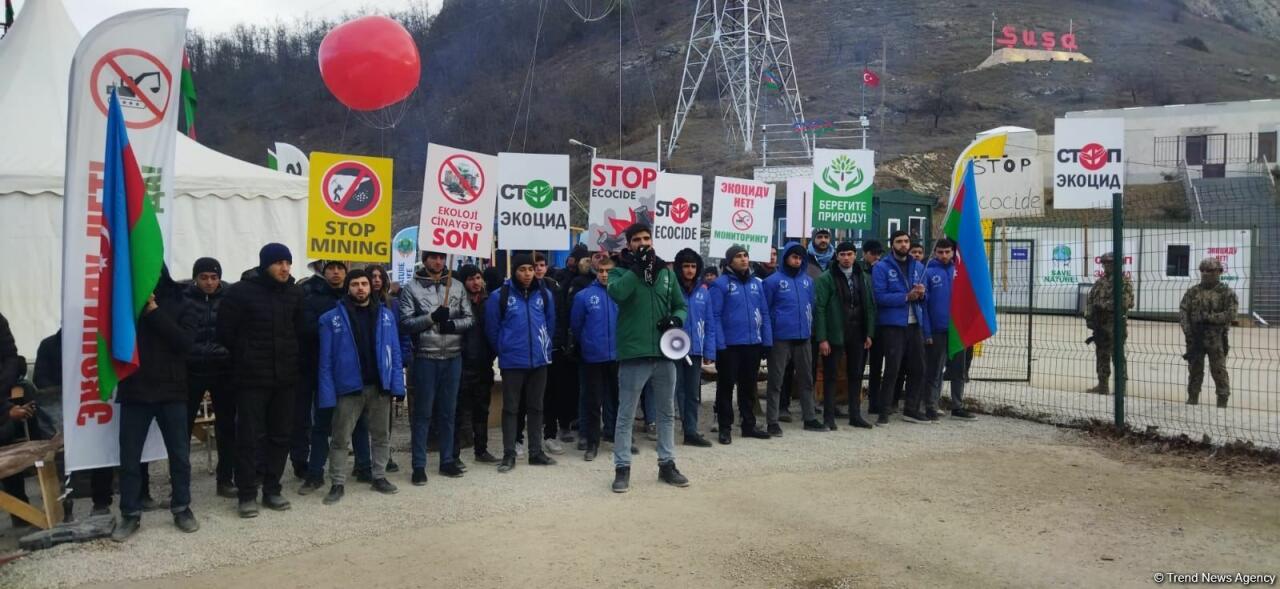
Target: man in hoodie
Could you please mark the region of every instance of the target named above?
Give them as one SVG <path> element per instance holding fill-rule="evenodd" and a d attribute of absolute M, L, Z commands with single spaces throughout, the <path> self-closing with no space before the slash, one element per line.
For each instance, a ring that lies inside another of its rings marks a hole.
<path fill-rule="evenodd" d="M 685 298 L 688 319 L 683 327 L 690 340 L 690 350 L 687 363 L 677 362 L 676 402 L 680 410 L 685 445 L 699 447 L 711 447 L 711 443 L 698 433 L 698 416 L 701 403 L 701 373 L 703 364 L 710 364 L 716 360 L 716 325 L 711 320 L 710 289 L 699 280 L 703 269 L 703 258 L 693 249 L 686 248 L 677 253 L 675 260 L 675 269 L 679 274 L 680 286 Z"/>
<path fill-rule="evenodd" d="M 486 338 L 483 324 L 486 301 L 489 297 L 481 271 L 475 265 L 463 265 L 456 273 L 457 278 L 466 290 L 466 302 L 470 307 L 474 320 L 472 326 L 462 334 L 462 369 L 458 400 L 454 452 L 455 462 L 460 463 L 460 450 L 467 435 L 471 438 L 474 458 L 477 463 L 490 464 L 499 462 L 488 450 L 488 423 L 492 389 L 494 381 L 493 364 L 495 356 Z"/>
<path fill-rule="evenodd" d="M 338 503 L 345 493 L 347 442 L 361 417 L 366 420 L 372 440 L 372 489 L 380 493 L 393 495 L 398 489 L 387 480 L 385 468 L 390 454 L 389 429 L 392 396 L 403 397 L 405 388 L 399 331 L 394 313 L 373 297 L 370 276 L 364 269 L 349 271 L 346 278 L 348 293 L 338 305 L 320 317 L 318 393 L 317 406 L 334 410 L 329 462 L 330 490 L 322 502 L 327 505 Z"/>
<path fill-rule="evenodd" d="M 710 291 L 712 319 L 716 329 L 717 361 L 716 410 L 718 422 L 718 439 L 721 444 L 730 444 L 733 419 L 733 396 L 736 385 L 742 436 L 768 440 L 771 435 L 757 427 L 753 410 L 757 397 L 756 380 L 763 347 L 773 346 L 772 327 L 762 281 L 751 274 L 748 251 L 741 246 L 734 245 L 727 249 L 725 256 L 728 265 Z"/>
<path fill-rule="evenodd" d="M 585 401 L 585 414 L 582 418 L 586 442 L 584 460 L 591 461 L 597 456 L 601 435 L 601 405 L 613 408 L 609 417 L 616 417 L 616 408 L 618 401 L 617 324 L 618 306 L 607 293 L 609 274 L 615 265 L 612 259 L 603 256 L 595 265 L 597 280 L 574 295 L 570 314 L 571 332 L 581 357 L 586 374 Z"/>
<path fill-rule="evenodd" d="M 256 497 L 261 483 L 263 505 L 277 511 L 290 509 L 290 503 L 282 497 L 280 480 L 288 453 L 299 381 L 299 338 L 302 332 L 302 292 L 290 275 L 292 256 L 287 246 L 270 242 L 260 249 L 258 271 L 229 288 L 220 307 L 217 322 L 217 338 L 231 353 L 231 386 L 236 392 L 237 445 L 235 482 L 238 488 L 240 517 L 249 518 L 258 516 Z"/>
<path fill-rule="evenodd" d="M 531 465 L 554 465 L 556 461 L 544 452 L 539 434 L 543 427 L 543 402 L 549 365 L 551 361 L 552 333 L 555 328 L 554 295 L 536 278 L 533 258 L 525 253 L 512 257 L 513 277 L 491 295 L 485 305 L 484 329 L 490 345 L 497 353 L 503 380 L 503 456 L 497 471 L 505 473 L 514 469 L 516 461 L 517 414 L 521 399 L 525 399 L 530 434 L 528 460 Z"/>
<path fill-rule="evenodd" d="M 923 328 L 930 324 L 925 303 L 924 265 L 909 256 L 910 236 L 904 231 L 894 231 L 891 240 L 892 254 L 878 262 L 871 273 L 877 308 L 877 333 L 882 341 L 885 365 L 879 396 L 881 412 L 876 424 L 885 425 L 892 410 L 894 390 L 900 370 L 907 370 L 907 388 L 903 416 L 906 421 L 916 423 L 931 423 L 925 415 L 919 411 L 923 389 L 923 379 L 925 372 L 925 354 Z"/>
<path fill-rule="evenodd" d="M 773 339 L 768 361 L 767 412 L 768 434 L 780 437 L 784 434 L 778 422 L 780 398 L 788 366 L 793 364 L 796 388 L 800 396 L 805 430 L 824 432 L 829 429 L 815 418 L 810 340 L 812 336 L 813 308 L 815 297 L 814 283 L 806 271 L 806 249 L 797 242 L 790 242 L 784 249 L 782 268 L 768 277 L 763 284 Z"/>
<path fill-rule="evenodd" d="M 193 347 L 188 358 L 188 424 L 193 427 L 195 417 L 206 391 L 210 393 L 215 419 L 215 428 L 218 459 L 216 470 L 217 494 L 222 497 L 236 498 L 234 482 L 235 452 L 235 404 L 234 391 L 228 388 L 230 352 L 217 338 L 217 317 L 224 293 L 221 265 L 215 258 L 203 257 L 196 260 L 192 269 L 193 283 L 185 289 L 185 298 L 197 311 L 198 320 Z"/>
<path fill-rule="evenodd" d="M 188 385 L 187 380 L 187 357 L 192 347 L 198 320 L 196 309 L 184 300 L 181 287 L 170 278 L 167 268 L 162 268 L 159 282 L 146 303 L 139 318 L 136 337 L 138 369 L 119 382 L 115 397 L 120 406 L 119 420 L 121 519 L 112 533 L 112 540 L 123 543 L 139 529 L 142 510 L 142 450 L 152 422 L 156 423 L 162 435 L 167 453 L 171 485 L 170 509 L 176 527 L 187 533 L 198 531 L 200 525 L 191 511 L 189 446 L 190 434 L 187 418 Z"/>
<path fill-rule="evenodd" d="M 925 298 L 930 325 L 925 342 L 927 350 L 926 365 L 926 416 L 932 421 L 938 421 L 937 411 L 945 372 L 951 383 L 951 417 L 963 419 L 974 419 L 973 415 L 963 408 L 963 392 L 966 355 L 962 352 L 948 358 L 948 330 L 950 322 L 950 305 L 953 281 L 956 272 L 954 264 L 955 242 L 945 237 L 934 243 L 934 255 L 926 267 L 925 276 L 926 294 Z"/>
<path fill-rule="evenodd" d="M 676 468 L 674 442 L 674 397 L 676 381 L 676 364 L 662 354 L 659 343 L 662 333 L 669 329 L 680 329 L 687 318 L 685 299 L 679 289 L 677 277 L 655 253 L 652 246 L 652 231 L 648 225 L 636 223 L 626 229 L 627 249 L 623 251 L 621 267 L 612 271 L 608 285 L 608 294 L 618 306 L 619 406 L 614 430 L 615 479 L 612 486 L 613 492 L 622 493 L 629 490 L 632 432 L 636 407 L 644 387 L 650 383 L 657 420 L 657 450 L 660 481 L 674 486 L 687 487 L 690 481 Z"/>
<path fill-rule="evenodd" d="M 851 242 L 841 242 L 836 249 L 836 261 L 816 282 L 816 306 L 814 330 L 820 354 L 823 359 L 824 385 L 824 421 L 829 429 L 836 430 L 836 403 L 837 364 L 842 357 L 846 361 L 847 389 L 851 427 L 872 428 L 861 416 L 860 398 L 865 355 L 871 347 L 875 335 L 876 311 L 870 277 L 856 261 L 856 248 Z"/>
<path fill-rule="evenodd" d="M 446 267 L 446 255 L 438 252 L 423 251 L 423 268 L 403 290 L 399 301 L 401 331 L 410 335 L 414 342 L 415 355 L 412 372 L 415 381 L 413 407 L 411 419 L 412 472 L 411 481 L 415 486 L 426 485 L 427 448 L 430 429 L 433 425 L 437 428 L 440 450 L 439 474 L 453 478 L 461 477 L 463 473 L 453 451 L 457 399 L 462 369 L 462 334 L 473 325 L 474 320 L 464 285 L 457 284 Z"/>

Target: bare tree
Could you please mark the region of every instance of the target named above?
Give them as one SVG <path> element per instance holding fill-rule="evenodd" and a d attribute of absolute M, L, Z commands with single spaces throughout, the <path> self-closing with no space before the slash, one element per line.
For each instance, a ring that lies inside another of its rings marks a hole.
<path fill-rule="evenodd" d="M 942 117 L 956 114 L 960 110 L 961 102 L 954 89 L 946 80 L 938 80 L 931 85 L 916 92 L 914 100 L 914 111 L 933 117 L 933 129 L 938 129 Z"/>

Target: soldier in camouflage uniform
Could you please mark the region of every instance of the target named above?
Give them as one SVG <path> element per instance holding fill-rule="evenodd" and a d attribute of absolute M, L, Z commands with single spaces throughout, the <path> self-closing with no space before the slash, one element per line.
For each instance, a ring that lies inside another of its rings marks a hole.
<path fill-rule="evenodd" d="M 1109 384 L 1114 340 L 1114 303 L 1112 277 L 1114 269 L 1114 255 L 1109 252 L 1101 255 L 1101 261 L 1104 271 L 1103 276 L 1093 284 L 1088 294 L 1085 315 L 1087 327 L 1092 330 L 1092 339 L 1095 346 L 1096 368 L 1098 384 L 1085 392 L 1101 394 L 1110 394 Z M 1128 277 L 1123 277 L 1125 313 L 1134 306 L 1134 301 L 1131 282 Z"/>
<path fill-rule="evenodd" d="M 1204 357 L 1208 354 L 1211 374 L 1215 383 L 1218 407 L 1226 407 L 1230 392 L 1229 375 L 1224 364 L 1228 351 L 1228 329 L 1238 310 L 1238 300 L 1233 290 L 1219 280 L 1224 268 L 1218 259 L 1209 256 L 1198 265 L 1202 281 L 1185 292 L 1180 304 L 1180 324 L 1186 338 L 1187 351 L 1184 357 L 1190 364 L 1186 404 L 1197 405 L 1204 377 Z"/>

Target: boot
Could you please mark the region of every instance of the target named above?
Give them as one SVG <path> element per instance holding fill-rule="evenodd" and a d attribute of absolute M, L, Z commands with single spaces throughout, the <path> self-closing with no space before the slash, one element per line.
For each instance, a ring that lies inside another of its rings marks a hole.
<path fill-rule="evenodd" d="M 1219 393 L 1217 396 L 1217 401 L 1216 406 L 1219 408 L 1224 408 L 1228 406 L 1229 393 L 1225 394 Z"/>
<path fill-rule="evenodd" d="M 1099 381 L 1098 385 L 1085 391 L 1087 393 L 1100 394 L 1105 395 L 1110 394 L 1109 386 L 1109 382 L 1104 379 Z"/>
<path fill-rule="evenodd" d="M 1187 396 L 1186 405 L 1198 405 L 1199 391 L 1188 391 Z"/>
<path fill-rule="evenodd" d="M 611 487 L 612 491 L 616 493 L 626 493 L 629 489 L 630 466 L 625 467 L 615 467 L 615 479 Z"/>
<path fill-rule="evenodd" d="M 870 429 L 874 427 L 871 424 L 864 420 L 859 409 L 855 406 L 851 405 L 850 418 L 849 424 L 853 427 L 858 428 Z M 833 430 L 836 428 L 832 427 L 830 428 Z M 829 425 L 835 425 L 833 423 Z"/>
<path fill-rule="evenodd" d="M 689 480 L 681 473 L 680 473 L 673 462 L 659 464 L 659 480 L 670 485 L 678 487 L 685 487 L 689 486 Z"/>

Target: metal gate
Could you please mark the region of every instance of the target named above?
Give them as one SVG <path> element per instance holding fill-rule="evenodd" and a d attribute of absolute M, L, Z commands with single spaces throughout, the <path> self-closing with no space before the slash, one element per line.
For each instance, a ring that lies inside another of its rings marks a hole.
<path fill-rule="evenodd" d="M 1032 348 L 1034 324 L 1034 292 L 1036 257 L 1035 241 L 1026 239 L 997 239 L 988 239 L 989 249 L 988 257 L 993 283 L 993 290 L 998 318 L 998 328 L 996 334 L 974 350 L 974 356 L 969 373 L 971 380 L 999 382 L 1030 382 L 1032 367 Z"/>

